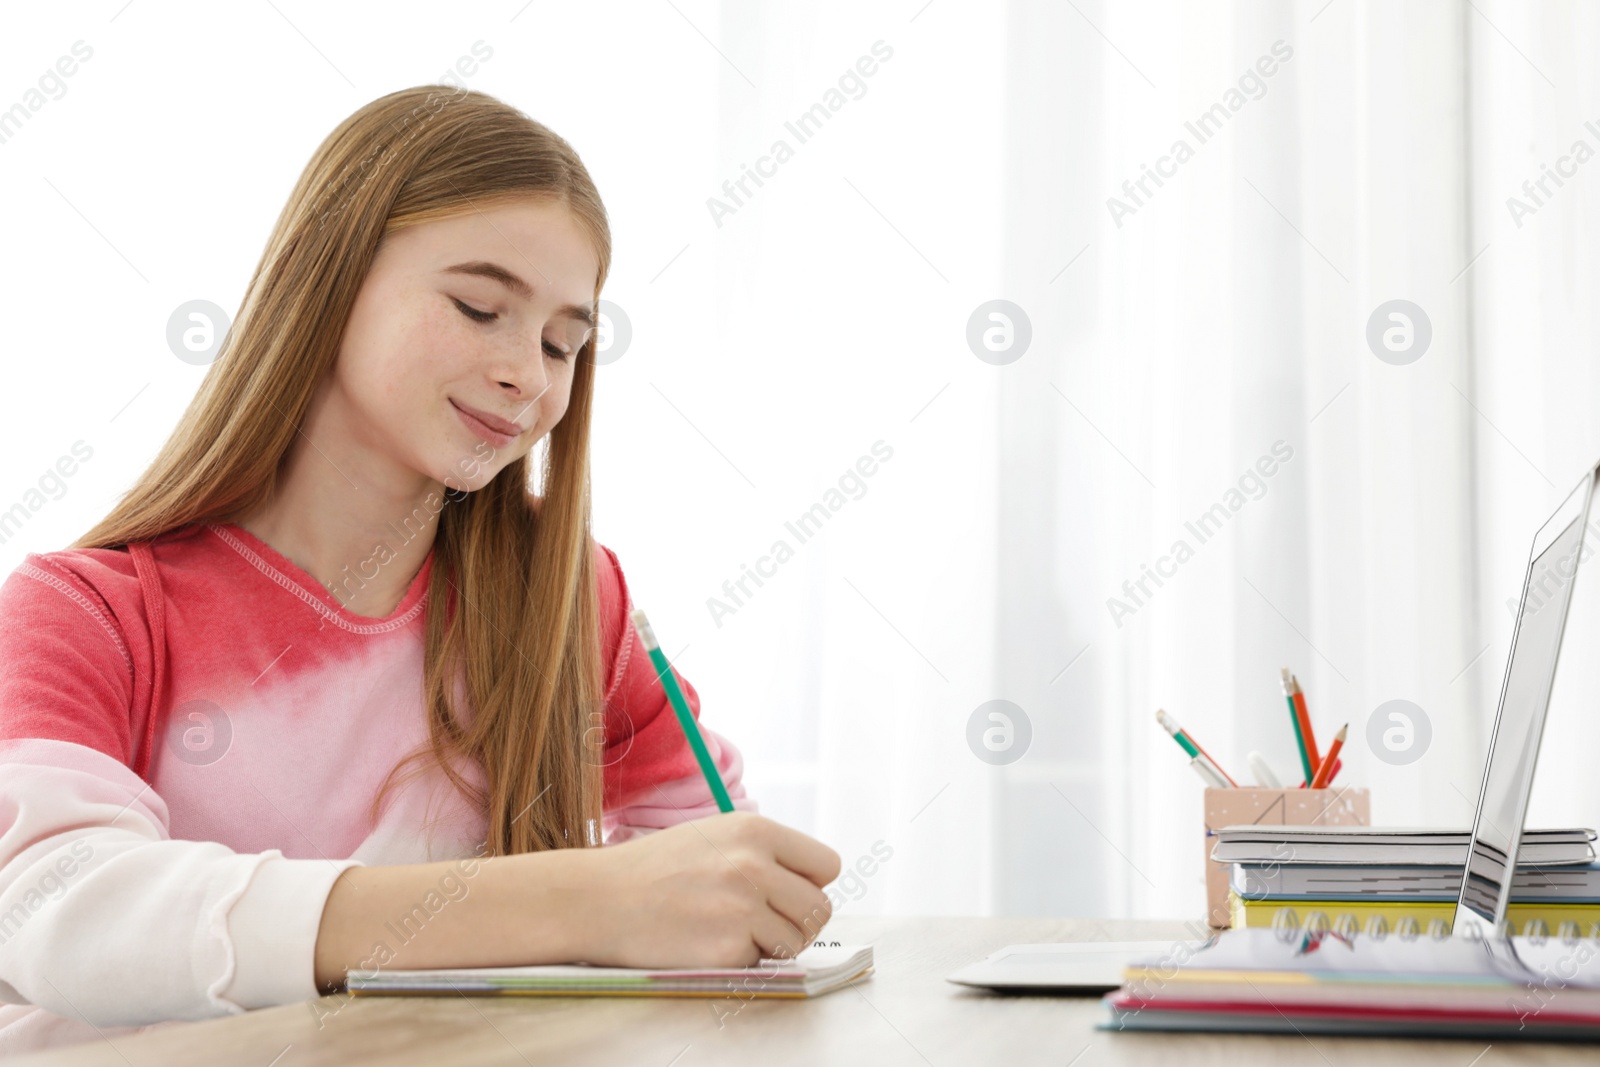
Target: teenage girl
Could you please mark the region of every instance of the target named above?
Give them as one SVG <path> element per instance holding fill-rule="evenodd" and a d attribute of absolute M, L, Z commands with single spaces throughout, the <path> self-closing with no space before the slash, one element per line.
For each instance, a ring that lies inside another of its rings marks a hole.
<path fill-rule="evenodd" d="M 833 849 L 753 813 L 735 746 L 702 730 L 739 812 L 718 813 L 634 628 L 618 558 L 589 535 L 588 441 L 594 382 L 595 307 L 611 261 L 607 216 L 586 168 L 563 138 L 489 95 L 434 86 L 395 92 L 355 112 L 316 151 L 277 222 L 217 361 L 154 463 L 103 520 L 68 550 L 30 555 L 0 587 L 0 1002 L 0 1052 L 82 1040 L 132 1027 L 304 1000 L 338 988 L 349 970 L 586 962 L 634 967 L 744 965 L 804 948 L 831 915 L 823 889 L 840 871 Z M 536 489 L 529 452 L 545 442 Z"/>

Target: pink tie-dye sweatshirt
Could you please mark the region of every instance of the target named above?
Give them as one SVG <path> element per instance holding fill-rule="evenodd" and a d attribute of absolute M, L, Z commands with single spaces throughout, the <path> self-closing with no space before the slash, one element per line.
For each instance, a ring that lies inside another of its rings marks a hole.
<path fill-rule="evenodd" d="M 165 1020 L 201 1018 L 314 997 L 313 951 L 324 902 L 338 874 L 352 865 L 415 863 L 482 856 L 487 820 L 433 766 L 394 789 L 375 822 L 369 813 L 377 790 L 395 764 L 427 742 L 421 679 L 431 553 L 397 606 L 385 619 L 354 615 L 303 570 L 237 524 L 193 524 L 127 550 L 75 550 L 29 555 L 0 587 L 0 1053 L 83 1040 Z M 595 546 L 604 684 L 605 839 L 610 843 L 717 811 L 629 617 L 629 594 L 614 553 Z M 735 746 L 703 729 L 736 806 L 751 811 Z M 698 715 L 698 695 L 685 680 L 684 691 Z M 482 782 L 475 767 L 463 766 L 468 781 Z"/>

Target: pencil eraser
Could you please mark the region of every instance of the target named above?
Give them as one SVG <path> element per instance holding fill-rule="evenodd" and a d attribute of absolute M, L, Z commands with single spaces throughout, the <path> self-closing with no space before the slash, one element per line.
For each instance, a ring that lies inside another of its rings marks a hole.
<path fill-rule="evenodd" d="M 647 650 L 653 650 L 659 646 L 645 613 L 640 609 L 635 609 L 631 614 L 632 621 L 639 632 L 643 643 Z"/>

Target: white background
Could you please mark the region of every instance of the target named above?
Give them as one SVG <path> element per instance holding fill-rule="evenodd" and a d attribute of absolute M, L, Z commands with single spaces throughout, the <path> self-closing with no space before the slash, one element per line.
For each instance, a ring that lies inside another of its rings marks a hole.
<path fill-rule="evenodd" d="M 763 810 L 830 841 L 849 862 L 882 840 L 894 856 L 852 893 L 858 911 L 1192 916 L 1200 913 L 1200 785 L 1152 717 L 1167 707 L 1238 777 L 1257 748 L 1287 777 L 1296 762 L 1276 679 L 1284 664 L 1302 677 L 1322 739 L 1351 723 L 1343 782 L 1369 786 L 1379 821 L 1466 825 L 1531 534 L 1600 451 L 1594 324 L 1596 164 L 1583 167 L 1518 226 L 1505 202 L 1600 120 L 1592 60 L 1600 30 L 1591 7 L 1551 3 L 930 3 L 327 5 L 288 0 L 221 5 L 115 1 L 12 9 L 0 47 L 0 109 L 12 106 L 80 39 L 94 54 L 0 150 L 5 354 L 0 511 L 13 505 L 80 438 L 95 454 L 0 550 L 0 568 L 69 543 L 102 516 L 151 459 L 204 375 L 167 349 L 166 319 L 181 302 L 208 298 L 232 313 L 297 173 L 333 126 L 371 98 L 438 78 L 481 40 L 494 54 L 465 82 L 517 106 L 571 140 L 595 177 L 611 216 L 616 258 L 604 296 L 628 312 L 634 339 L 618 362 L 602 367 L 594 444 L 597 535 L 620 554 L 635 596 L 704 698 L 704 720 L 741 744 Z M 1540 821 L 1600 823 L 1592 771 L 1600 592 L 1580 589 L 1541 777 Z M 747 604 L 717 624 L 706 605 L 880 439 L 894 456 Z M 1137 612 L 1116 622 L 1106 606 L 1279 440 L 1294 457 Z M 1294 55 L 1134 213 L 1114 221 L 1106 201 L 1156 159 L 1280 40 Z M 1431 347 L 1405 367 L 1381 362 L 1365 343 L 1368 316 L 1391 298 L 1416 302 L 1431 320 Z M 1024 708 L 1033 738 L 1021 760 L 996 769 L 968 749 L 967 719 L 992 698 Z M 990 366 L 966 345 L 967 318 L 995 297 L 1025 309 L 1033 342 L 1015 363 Z M 1413 764 L 1383 763 L 1365 740 L 1373 709 L 1398 697 L 1425 709 L 1433 741 Z M 807 144 L 784 130 L 881 39 L 894 54 Z M 720 227 L 705 203 L 781 137 L 796 154 Z"/>

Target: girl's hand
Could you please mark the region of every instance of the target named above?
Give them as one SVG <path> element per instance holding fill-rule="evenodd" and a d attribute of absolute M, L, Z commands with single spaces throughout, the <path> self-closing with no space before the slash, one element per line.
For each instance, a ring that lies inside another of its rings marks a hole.
<path fill-rule="evenodd" d="M 337 987 L 349 970 L 520 966 L 579 962 L 628 967 L 726 967 L 754 965 L 762 957 L 793 956 L 806 947 L 831 917 L 831 905 L 820 889 L 839 875 L 840 857 L 823 843 L 765 818 L 736 812 L 685 823 L 616 846 L 551 850 L 475 861 L 349 868 L 335 881 L 325 904 L 315 946 L 314 979 L 324 992 Z M 418 932 L 396 943 L 396 920 Z M 447 904 L 423 906 L 453 885 Z"/>
<path fill-rule="evenodd" d="M 804 834 L 757 815 L 735 812 L 689 822 L 592 852 L 591 906 L 583 932 L 584 960 L 593 964 L 630 967 L 739 967 L 755 965 L 761 958 L 792 957 L 809 945 L 831 916 L 831 904 L 821 889 L 840 874 L 840 858 L 834 850 Z"/>

